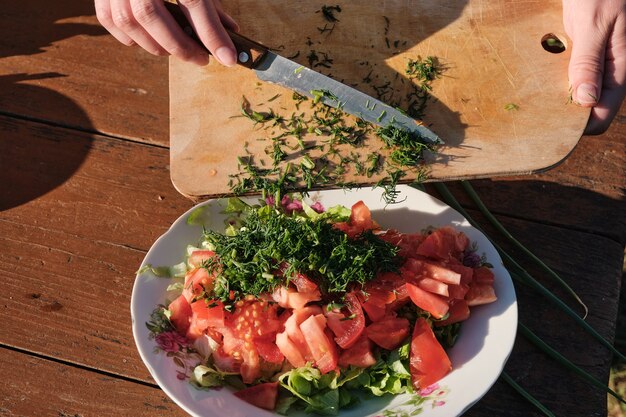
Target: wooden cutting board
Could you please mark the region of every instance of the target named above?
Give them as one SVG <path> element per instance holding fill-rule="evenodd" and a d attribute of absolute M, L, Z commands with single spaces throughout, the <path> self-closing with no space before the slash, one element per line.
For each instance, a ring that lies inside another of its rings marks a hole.
<path fill-rule="evenodd" d="M 437 156 L 430 158 L 430 180 L 446 180 L 532 173 L 553 167 L 568 156 L 582 135 L 590 112 L 569 102 L 567 67 L 570 55 L 568 41 L 563 30 L 560 0 L 530 1 L 503 1 L 475 0 L 443 2 L 439 0 L 364 0 L 338 3 L 342 11 L 332 13 L 339 21 L 329 22 L 321 11 L 324 2 L 230 0 L 223 5 L 239 22 L 242 33 L 272 48 L 280 54 L 375 96 L 385 84 L 395 92 L 384 101 L 405 100 L 416 81 L 407 79 L 404 68 L 410 60 L 434 56 L 446 70 L 434 81 L 423 121 L 446 142 Z M 252 72 L 243 68 L 224 68 L 214 61 L 204 69 L 170 58 L 170 106 L 171 174 L 174 185 L 184 195 L 197 198 L 229 195 L 229 177 L 239 171 L 237 156 L 253 155 L 260 164 L 267 163 L 268 138 L 276 133 L 276 129 L 255 124 L 240 114 L 244 96 L 252 110 L 270 111 L 286 116 L 298 111 L 290 91 L 278 86 L 260 83 Z M 565 43 L 565 51 L 561 53 L 546 52 L 541 40 L 551 33 Z M 366 184 L 374 183 L 385 175 L 360 176 L 349 170 L 346 180 Z M 356 152 L 362 155 L 380 145 L 379 140 L 371 134 L 364 147 Z M 311 134 L 305 139 L 315 142 L 325 139 Z M 312 50 L 319 60 L 310 60 Z"/>

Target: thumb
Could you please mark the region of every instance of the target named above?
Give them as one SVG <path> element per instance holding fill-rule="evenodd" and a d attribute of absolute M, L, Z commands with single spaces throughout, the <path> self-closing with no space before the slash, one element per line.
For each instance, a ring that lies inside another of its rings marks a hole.
<path fill-rule="evenodd" d="M 597 28 L 585 28 L 579 26 L 577 32 L 578 36 L 572 39 L 573 43 L 572 52 L 569 65 L 569 77 L 573 101 L 585 107 L 591 107 L 597 104 L 600 98 L 600 93 L 602 89 L 602 78 L 604 69 L 606 37 L 599 33 Z"/>

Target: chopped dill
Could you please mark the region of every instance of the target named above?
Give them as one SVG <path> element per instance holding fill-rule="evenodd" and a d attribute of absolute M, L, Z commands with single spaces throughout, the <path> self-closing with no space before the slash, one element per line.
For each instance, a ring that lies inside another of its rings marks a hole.
<path fill-rule="evenodd" d="M 379 238 L 370 231 L 366 231 L 354 238 L 348 238 L 345 233 L 335 228 L 327 220 L 305 221 L 268 207 L 249 211 L 242 219 L 241 227 L 234 236 L 229 236 L 210 230 L 204 232 L 204 240 L 213 245 L 216 256 L 202 265 L 210 271 L 220 268 L 220 278 L 215 283 L 215 295 L 223 301 L 232 304 L 231 294 L 238 299 L 248 294 L 255 295 L 270 292 L 299 270 L 319 284 L 322 291 L 329 293 L 347 292 L 352 285 L 360 286 L 374 278 L 378 272 L 396 271 L 398 267 L 397 248 Z M 283 278 L 279 277 L 276 272 L 282 262 L 288 265 Z"/>

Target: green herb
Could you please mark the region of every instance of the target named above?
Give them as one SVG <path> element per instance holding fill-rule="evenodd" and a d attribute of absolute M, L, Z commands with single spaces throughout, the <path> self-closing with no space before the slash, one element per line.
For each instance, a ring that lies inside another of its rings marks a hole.
<path fill-rule="evenodd" d="M 508 111 L 519 110 L 519 106 L 513 103 L 509 103 L 504 106 L 504 109 Z"/>
<path fill-rule="evenodd" d="M 335 16 L 335 12 L 339 13 L 342 11 L 340 6 L 339 5 L 333 6 L 329 6 L 323 5 L 320 10 L 319 10 L 315 13 L 319 13 L 321 12 L 326 21 L 333 23 L 335 22 L 339 22 L 339 19 Z"/>
<path fill-rule="evenodd" d="M 378 272 L 397 270 L 396 248 L 374 235 L 371 231 L 367 231 L 352 239 L 332 226 L 323 215 L 314 221 L 303 221 L 298 217 L 293 217 L 267 206 L 257 210 L 253 210 L 246 214 L 241 227 L 234 236 L 227 236 L 207 229 L 204 234 L 204 241 L 212 245 L 220 261 L 209 261 L 205 265 L 210 271 L 217 268 L 221 270 L 222 280 L 216 281 L 215 290 L 216 296 L 229 303 L 229 291 L 234 291 L 237 295 L 250 294 L 257 296 L 263 293 L 272 292 L 276 286 L 283 284 L 283 280 L 279 279 L 269 280 L 264 278 L 265 274 L 273 275 L 282 261 L 289 265 L 284 274 L 287 280 L 297 271 L 307 274 L 319 284 L 323 290 L 329 293 L 341 293 L 346 291 L 349 285 L 362 285 L 375 277 Z"/>
<path fill-rule="evenodd" d="M 152 336 L 165 332 L 170 331 L 174 329 L 167 315 L 166 316 L 167 309 L 164 305 L 160 305 L 150 314 L 150 320 L 146 322 L 146 326 L 151 333 Z"/>
<path fill-rule="evenodd" d="M 298 74 L 299 73 L 306 67 L 303 66 L 301 66 L 299 67 L 294 70 L 294 74 Z M 298 93 L 293 93 L 296 94 Z"/>
<path fill-rule="evenodd" d="M 444 69 L 437 58 L 433 56 L 429 56 L 424 59 L 418 56 L 418 58 L 414 60 L 408 60 L 405 70 L 405 74 L 411 79 L 415 79 L 422 84 L 423 88 L 430 89 L 429 83 L 439 77 L 442 73 Z"/>

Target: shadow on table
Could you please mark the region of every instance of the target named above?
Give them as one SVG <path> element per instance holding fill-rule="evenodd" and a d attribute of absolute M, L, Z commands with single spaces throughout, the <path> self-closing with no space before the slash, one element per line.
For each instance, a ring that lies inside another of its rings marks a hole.
<path fill-rule="evenodd" d="M 0 103 L 17 100 L 29 107 L 36 107 L 39 114 L 46 114 L 46 109 L 50 109 L 50 113 L 61 111 L 87 131 L 92 124 L 87 115 L 71 98 L 39 85 L 41 80 L 67 76 L 61 73 L 46 71 L 46 50 L 58 46 L 54 43 L 79 35 L 99 36 L 107 33 L 104 29 L 92 23 L 94 11 L 92 2 L 67 0 L 44 2 L 36 0 L 17 1 L 3 4 L 0 31 L 0 60 L 6 60 L 5 74 L 0 75 Z M 3 138 L 0 142 L 0 183 L 3 189 L 0 195 L 0 211 L 21 205 L 54 189 L 67 180 L 80 166 L 91 148 L 92 138 L 86 135 L 77 136 L 70 131 L 37 123 L 24 123 L 17 121 L 21 115 L 9 113 L 0 123 Z M 21 67 L 29 69 L 37 69 L 38 73 L 11 72 L 11 68 Z"/>

